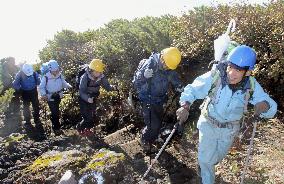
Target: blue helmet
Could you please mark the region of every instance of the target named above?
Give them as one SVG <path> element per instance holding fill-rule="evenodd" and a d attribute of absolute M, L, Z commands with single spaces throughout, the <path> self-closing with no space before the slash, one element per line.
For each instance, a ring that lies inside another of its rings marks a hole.
<path fill-rule="evenodd" d="M 48 62 L 42 64 L 40 69 L 41 73 L 41 75 L 45 75 L 49 70 Z"/>
<path fill-rule="evenodd" d="M 227 60 L 231 63 L 238 66 L 239 67 L 246 70 L 253 70 L 256 62 L 256 55 L 255 51 L 251 48 L 247 46 L 243 45 L 242 45 L 234 48 L 229 54 Z"/>
<path fill-rule="evenodd" d="M 48 62 L 48 66 L 50 71 L 54 71 L 59 70 L 59 65 L 57 61 L 55 60 L 51 60 Z"/>

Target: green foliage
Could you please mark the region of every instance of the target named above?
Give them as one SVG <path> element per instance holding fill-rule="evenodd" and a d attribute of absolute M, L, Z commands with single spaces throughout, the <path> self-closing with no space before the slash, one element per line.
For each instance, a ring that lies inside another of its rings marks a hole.
<path fill-rule="evenodd" d="M 179 48 L 182 52 L 183 56 L 186 60 L 178 69 L 186 83 L 191 82 L 194 77 L 206 71 L 207 64 L 214 59 L 213 40 L 225 32 L 230 19 L 235 18 L 237 25 L 235 33 L 231 35 L 232 40 L 251 46 L 257 51 L 258 57 L 258 63 L 255 70 L 255 74 L 258 80 L 262 85 L 266 89 L 278 100 L 278 104 L 284 104 L 283 90 L 282 86 L 284 82 L 283 62 L 284 20 L 284 15 L 280 12 L 284 11 L 284 1 L 276 1 L 265 5 L 250 5 L 246 4 L 220 5 L 212 7 L 208 7 L 204 6 L 191 10 L 179 17 L 167 15 L 160 17 L 147 17 L 136 19 L 130 21 L 123 19 L 117 19 L 110 22 L 100 29 L 87 31 L 79 34 L 69 30 L 64 30 L 56 34 L 52 40 L 49 40 L 47 46 L 40 51 L 40 58 L 43 63 L 51 59 L 58 60 L 63 70 L 67 80 L 74 86 L 79 65 L 88 63 L 94 58 L 100 58 L 108 65 L 105 72 L 108 77 L 116 79 L 120 81 L 124 87 L 122 97 L 126 97 L 129 90 L 134 72 L 140 60 L 144 58 L 148 58 L 153 50 L 160 51 L 164 48 L 173 45 Z M 78 110 L 73 108 L 78 105 L 77 100 L 78 93 L 73 89 L 70 100 L 63 100 L 62 108 L 66 108 L 62 112 L 69 114 L 68 107 L 72 108 L 71 113 Z M 102 97 L 99 101 L 103 104 L 108 96 L 107 94 L 106 98 Z M 110 99 L 116 96 L 111 95 Z"/>
<path fill-rule="evenodd" d="M 7 109 L 12 98 L 13 97 L 14 89 L 9 89 L 4 92 L 3 90 L 2 79 L 2 75 L 0 75 L 0 114 L 4 113 L 6 109 Z M 2 64 L 0 64 L 0 74 L 2 74 Z"/>
<path fill-rule="evenodd" d="M 284 68 L 284 51 L 284 39 L 283 35 L 284 31 L 284 16 L 282 12 L 284 11 L 284 1 L 276 1 L 265 5 L 256 5 L 236 4 L 232 6 L 224 5 L 220 5 L 216 7 L 201 7 L 184 14 L 177 22 L 172 32 L 174 39 L 174 45 L 178 46 L 182 51 L 183 55 L 187 57 L 189 61 L 189 67 L 196 64 L 191 62 L 202 62 L 206 64 L 210 61 L 214 59 L 213 40 L 225 32 L 230 19 L 234 18 L 236 21 L 236 32 L 230 37 L 239 43 L 251 46 L 256 50 L 258 59 L 257 65 L 254 73 L 261 84 L 266 89 L 278 100 L 278 104 L 284 104 L 283 90 L 284 76 L 284 71 L 280 68 Z"/>

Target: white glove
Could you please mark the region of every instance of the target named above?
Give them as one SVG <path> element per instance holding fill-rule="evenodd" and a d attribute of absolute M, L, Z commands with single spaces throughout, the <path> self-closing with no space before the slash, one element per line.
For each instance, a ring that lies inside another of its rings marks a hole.
<path fill-rule="evenodd" d="M 176 87 L 176 91 L 182 93 L 184 91 L 184 87 L 182 86 L 177 88 Z"/>
<path fill-rule="evenodd" d="M 189 115 L 189 111 L 185 108 L 184 107 L 180 107 L 176 112 L 177 119 L 178 119 L 181 124 L 187 120 Z"/>
<path fill-rule="evenodd" d="M 88 98 L 88 103 L 93 103 L 93 101 L 94 103 L 93 98 Z"/>
<path fill-rule="evenodd" d="M 148 79 L 149 78 L 153 77 L 153 70 L 151 69 L 146 69 L 144 73 L 144 77 Z"/>

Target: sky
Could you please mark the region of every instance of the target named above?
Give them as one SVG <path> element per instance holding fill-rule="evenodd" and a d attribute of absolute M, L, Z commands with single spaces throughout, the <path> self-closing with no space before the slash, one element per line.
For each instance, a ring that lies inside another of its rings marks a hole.
<path fill-rule="evenodd" d="M 17 63 L 24 62 L 33 63 L 39 61 L 38 55 L 38 51 L 46 46 L 47 40 L 52 39 L 55 34 L 63 29 L 68 29 L 78 32 L 82 32 L 91 29 L 97 29 L 113 19 L 124 18 L 130 20 L 138 17 L 151 16 L 160 16 L 166 14 L 179 15 L 194 7 L 204 5 L 210 5 L 218 3 L 227 3 L 231 1 L 227 0 L 216 0 L 213 2 L 210 0 L 101 0 L 103 1 L 95 0 L 0 0 L 0 59 L 6 57 L 11 56 L 15 57 Z M 256 3 L 267 2 L 266 0 L 251 0 L 250 3 Z"/>

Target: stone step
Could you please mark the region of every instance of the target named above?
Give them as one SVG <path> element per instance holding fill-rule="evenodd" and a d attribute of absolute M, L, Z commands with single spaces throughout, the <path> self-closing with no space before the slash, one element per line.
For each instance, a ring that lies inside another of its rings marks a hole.
<path fill-rule="evenodd" d="M 132 133 L 131 129 L 133 129 L 135 128 L 133 124 L 132 124 L 125 127 L 111 134 L 104 137 L 104 142 L 110 145 L 114 145 L 123 144 L 131 140 L 135 139 L 135 137 L 136 135 Z"/>

